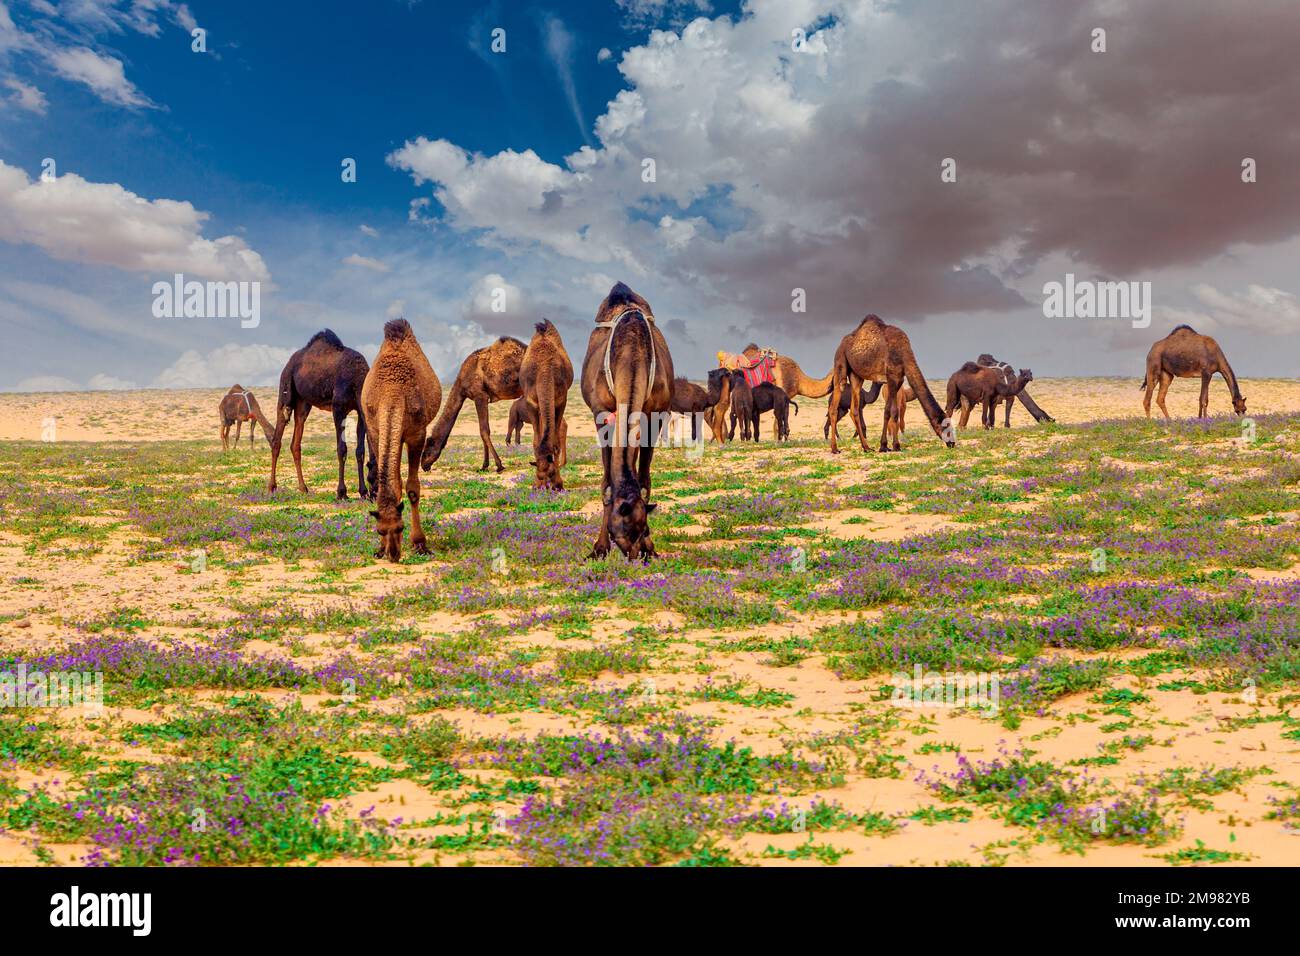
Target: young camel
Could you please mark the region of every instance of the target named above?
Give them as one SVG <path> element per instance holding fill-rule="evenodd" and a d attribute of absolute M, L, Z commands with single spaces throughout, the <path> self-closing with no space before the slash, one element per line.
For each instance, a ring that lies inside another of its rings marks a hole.
<path fill-rule="evenodd" d="M 372 446 L 367 468 L 363 469 L 366 444 L 366 423 L 360 400 L 360 391 L 370 367 L 362 354 L 346 347 L 332 330 L 324 329 L 313 336 L 305 347 L 292 354 L 281 374 L 278 393 L 274 434 L 271 438 L 271 473 L 267 491 L 274 492 L 277 487 L 277 467 L 284 430 L 291 415 L 294 421 L 291 448 L 300 493 L 307 493 L 301 465 L 301 442 L 307 416 L 313 407 L 331 411 L 334 419 L 339 470 L 336 497 L 342 501 L 348 498 L 344 477 L 347 447 L 343 437 L 343 424 L 348 414 L 357 412 L 356 453 L 359 497 L 373 497 L 375 458 Z"/>
<path fill-rule="evenodd" d="M 548 318 L 535 325 L 536 331 L 526 350 L 521 363 L 519 377 L 528 420 L 533 423 L 534 466 L 536 470 L 535 488 L 563 490 L 560 468 L 567 463 L 567 421 L 564 416 L 568 393 L 573 381 L 573 368 L 558 331 Z"/>
<path fill-rule="evenodd" d="M 416 554 L 427 554 L 428 550 L 419 512 L 420 485 L 418 468 L 426 439 L 426 430 L 441 405 L 441 385 L 406 319 L 394 319 L 384 325 L 384 338 L 374 364 L 367 375 L 361 393 L 361 403 L 372 430 L 378 464 L 376 509 L 370 512 L 375 519 L 380 545 L 374 556 L 395 562 L 400 561 L 403 529 L 402 510 L 401 454 L 404 448 L 407 456 L 406 497 L 411 506 L 411 547 Z"/>
<path fill-rule="evenodd" d="M 950 416 L 959 403 L 963 409 L 959 427 L 966 428 L 971 411 L 975 405 L 981 405 L 981 422 L 984 428 L 990 429 L 995 426 L 995 406 L 1005 401 L 1006 405 L 1005 427 L 1009 428 L 1011 408 L 1015 398 L 1033 378 L 1032 371 L 1028 369 L 1020 369 L 1018 375 L 1013 375 L 1010 366 L 986 366 L 973 362 L 967 362 L 948 380 L 945 413 Z"/>
<path fill-rule="evenodd" d="M 704 388 L 679 376 L 673 383 L 673 392 L 670 407 L 672 412 L 689 416 L 692 442 L 699 441 L 699 422 L 717 401 L 717 397 Z M 714 387 L 710 381 L 710 388 Z"/>
<path fill-rule="evenodd" d="M 535 428 L 535 422 L 528 415 L 528 407 L 525 399 L 522 395 L 512 403 L 508 413 L 506 439 L 507 445 L 516 444 L 522 444 L 522 425 L 527 424 Z"/>
<path fill-rule="evenodd" d="M 726 425 L 726 418 L 731 406 L 731 374 L 727 369 L 719 368 L 708 371 L 708 391 L 711 401 L 711 406 L 707 419 L 714 436 L 714 439 L 723 444 L 728 440 Z"/>
<path fill-rule="evenodd" d="M 669 411 L 674 377 L 672 358 L 647 301 L 619 281 L 599 306 L 583 365 L 581 381 L 582 397 L 595 416 L 603 462 L 601 526 L 590 557 L 601 558 L 609 553 L 611 538 L 629 560 L 647 560 L 656 554 L 649 532 L 648 516 L 657 507 L 649 501 L 651 489 L 651 465 L 655 449 L 651 426 Z"/>
<path fill-rule="evenodd" d="M 774 413 L 774 430 L 778 441 L 789 439 L 789 409 L 793 405 L 797 415 L 798 407 L 783 389 L 774 384 L 765 382 L 753 387 L 749 386 L 741 372 L 732 372 L 731 423 L 728 440 L 734 440 L 737 421 L 742 425 L 742 440 L 760 441 L 760 427 L 761 414 L 769 411 Z"/>
<path fill-rule="evenodd" d="M 487 471 L 490 457 L 495 460 L 497 473 L 505 469 L 491 440 L 487 407 L 493 402 L 520 398 L 522 393 L 519 382 L 519 370 L 526 347 L 521 341 L 505 335 L 491 345 L 473 352 L 465 359 L 447 396 L 447 401 L 434 425 L 422 457 L 422 466 L 426 471 L 436 462 L 444 450 L 450 434 L 465 401 L 473 401 L 477 413 L 480 435 L 483 445 L 483 462 L 480 470 Z"/>
<path fill-rule="evenodd" d="M 238 447 L 243 422 L 250 422 L 250 448 L 255 444 L 255 433 L 252 423 L 256 422 L 261 426 L 269 444 L 273 441 L 274 429 L 262 412 L 255 397 L 240 385 L 236 383 L 222 399 L 219 406 L 220 435 L 224 450 L 229 450 L 230 444 L 229 431 L 232 423 L 236 426 L 234 445 Z"/>
<path fill-rule="evenodd" d="M 899 451 L 898 393 L 906 381 L 918 398 L 934 432 L 950 448 L 955 446 L 951 424 L 934 398 L 916 361 L 908 338 L 902 330 L 885 323 L 876 315 L 867 315 L 855 330 L 843 338 L 837 350 L 833 366 L 834 383 L 828 408 L 828 423 L 833 423 L 834 410 L 838 408 L 844 386 L 851 389 L 850 410 L 863 450 L 868 450 L 865 431 L 862 421 L 859 391 L 865 381 L 884 382 L 885 405 L 879 451 Z M 836 429 L 831 427 L 831 452 L 839 453 Z"/>
<path fill-rule="evenodd" d="M 1218 343 L 1211 337 L 1196 333 L 1189 325 L 1178 325 L 1170 334 L 1153 345 L 1147 356 L 1145 377 L 1141 386 L 1146 391 L 1143 403 L 1146 414 L 1150 418 L 1152 392 L 1159 383 L 1157 404 L 1167 420 L 1170 416 L 1164 402 L 1173 377 L 1201 377 L 1201 387 L 1198 418 L 1208 417 L 1210 379 L 1217 373 L 1222 375 L 1230 390 L 1235 413 L 1242 416 L 1246 411 L 1246 400 L 1240 391 L 1236 377 Z"/>

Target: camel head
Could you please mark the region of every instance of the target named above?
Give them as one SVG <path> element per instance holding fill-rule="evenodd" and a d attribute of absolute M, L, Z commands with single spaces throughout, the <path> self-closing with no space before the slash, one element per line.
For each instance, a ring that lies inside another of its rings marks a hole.
<path fill-rule="evenodd" d="M 550 444 L 546 442 L 539 448 L 536 459 L 529 462 L 536 470 L 535 488 L 558 491 L 563 490 L 563 486 L 558 459 Z"/>
<path fill-rule="evenodd" d="M 609 529 L 610 537 L 629 560 L 646 560 L 656 554 L 651 540 L 648 523 L 648 515 L 658 506 L 646 500 L 647 494 L 634 478 L 626 478 L 620 482 L 617 491 L 606 487 L 604 497 L 606 506 L 611 506 Z"/>
<path fill-rule="evenodd" d="M 1026 386 L 1029 382 L 1033 381 L 1033 374 L 1031 370 L 1023 368 L 1019 370 L 1018 383 L 1019 387 L 1022 388 Z"/>
<path fill-rule="evenodd" d="M 1233 404 L 1234 410 L 1237 415 L 1244 415 L 1246 412 L 1246 398 L 1242 395 L 1238 394 L 1233 397 Z"/>
<path fill-rule="evenodd" d="M 402 536 L 404 528 L 402 517 L 404 500 L 394 498 L 391 493 L 381 492 L 378 508 L 369 513 L 378 521 L 376 529 L 380 539 L 380 545 L 374 556 L 396 562 L 400 561 Z"/>

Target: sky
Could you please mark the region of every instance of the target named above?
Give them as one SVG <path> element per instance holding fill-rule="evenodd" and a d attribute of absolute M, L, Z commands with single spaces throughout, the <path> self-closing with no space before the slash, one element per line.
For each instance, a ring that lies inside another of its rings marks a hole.
<path fill-rule="evenodd" d="M 824 375 L 838 340 L 870 312 L 906 329 L 925 373 L 938 379 L 984 351 L 1043 375 L 1140 375 L 1149 345 L 1181 322 L 1218 338 L 1240 376 L 1296 376 L 1300 317 L 1300 4 L 1292 0 L 980 0 L 657 0 L 248 2 L 233 0 L 0 0 L 0 391 L 274 384 L 288 355 L 324 326 L 372 357 L 387 317 L 406 316 L 439 374 L 448 379 L 468 352 L 506 333 L 526 340 L 542 316 L 557 322 L 571 354 L 581 355 L 599 300 L 619 280 L 649 299 L 681 373 L 701 378 L 716 353 L 757 341 L 796 357 L 811 375 Z M 1152 321 L 1045 316 L 1043 287 L 1070 274 L 1080 281 L 1151 282 Z M 188 280 L 258 283 L 261 321 L 252 328 L 231 317 L 158 317 L 154 287 L 179 273 Z"/>

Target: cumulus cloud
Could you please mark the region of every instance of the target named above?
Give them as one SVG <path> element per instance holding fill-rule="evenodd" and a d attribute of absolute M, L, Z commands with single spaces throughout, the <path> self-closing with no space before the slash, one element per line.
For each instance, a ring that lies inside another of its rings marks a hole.
<path fill-rule="evenodd" d="M 792 289 L 806 289 L 808 312 L 796 320 L 814 332 L 840 328 L 871 310 L 893 318 L 1026 308 L 1018 281 L 1052 256 L 1127 280 L 1170 267 L 1196 265 L 1238 243 L 1272 244 L 1300 233 L 1300 180 L 1283 172 L 1300 166 L 1300 60 L 1300 7 L 1290 0 L 1258 0 L 1248 16 L 1229 6 L 1155 0 L 1120 7 L 1114 0 L 988 0 L 975 16 L 959 3 L 884 4 L 841 0 L 751 0 L 737 18 L 696 19 L 679 30 L 657 30 L 618 61 L 626 85 L 594 123 L 598 143 L 551 163 L 529 149 L 473 154 L 450 140 L 414 137 L 389 157 L 390 164 L 431 185 L 444 222 L 503 248 L 519 246 L 692 290 L 702 305 L 752 316 L 757 326 L 789 326 Z M 689 5 L 625 0 L 628 17 L 662 19 Z M 1098 24 L 1110 26 L 1109 53 L 1093 53 L 1091 31 Z M 1259 161 L 1260 182 L 1242 184 L 1239 165 L 1246 155 Z M 808 32 L 802 51 L 794 51 L 788 38 L 796 25 Z M 957 182 L 940 181 L 941 162 L 956 160 Z M 646 159 L 654 160 L 654 182 L 642 177 Z"/>
<path fill-rule="evenodd" d="M 123 270 L 163 275 L 179 272 L 208 279 L 269 281 L 270 275 L 260 255 L 238 237 L 228 235 L 211 240 L 200 233 L 208 214 L 183 201 L 145 199 L 114 183 L 92 183 L 70 172 L 49 181 L 31 180 L 24 170 L 0 162 L 0 240 L 16 244 L 33 244 L 55 259 L 112 266 Z"/>
<path fill-rule="evenodd" d="M 1198 283 L 1189 290 L 1197 302 L 1197 307 L 1186 309 L 1169 308 L 1160 310 L 1160 316 L 1168 325 L 1189 324 L 1204 334 L 1214 334 L 1228 328 L 1268 335 L 1293 335 L 1300 331 L 1300 302 L 1295 294 L 1276 288 L 1251 284 L 1241 293 L 1224 292 L 1209 283 Z"/>
<path fill-rule="evenodd" d="M 113 56 L 99 53 L 85 47 L 50 50 L 47 55 L 50 63 L 56 73 L 66 79 L 86 85 L 101 99 L 109 103 L 127 107 L 140 108 L 153 106 L 152 102 L 126 78 L 122 62 Z"/>
<path fill-rule="evenodd" d="M 98 373 L 82 384 L 61 376 L 36 376 L 27 378 L 14 385 L 13 392 L 43 392 L 125 390 L 133 389 L 139 387 L 134 381 L 126 380 L 103 373 Z"/>
<path fill-rule="evenodd" d="M 47 110 L 48 102 L 41 90 L 34 86 L 23 82 L 14 77 L 5 78 L 4 84 L 11 92 L 9 100 L 20 109 L 39 115 L 45 115 Z"/>
<path fill-rule="evenodd" d="M 205 352 L 191 349 L 184 352 L 155 378 L 153 386 L 164 388 L 226 387 L 237 382 L 246 386 L 278 386 L 280 372 L 292 353 L 291 349 L 259 344 L 242 345 L 229 343 Z"/>
<path fill-rule="evenodd" d="M 377 238 L 380 234 L 378 230 L 366 224 L 361 224 L 359 227 L 359 231 L 364 235 L 371 238 Z"/>
<path fill-rule="evenodd" d="M 354 253 L 341 260 L 344 265 L 353 266 L 362 268 L 379 273 L 386 273 L 390 271 L 390 267 L 382 261 L 375 258 L 362 256 Z"/>

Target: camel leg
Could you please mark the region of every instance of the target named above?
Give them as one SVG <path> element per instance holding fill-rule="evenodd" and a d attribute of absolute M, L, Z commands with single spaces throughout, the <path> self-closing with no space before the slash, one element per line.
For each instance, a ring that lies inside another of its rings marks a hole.
<path fill-rule="evenodd" d="M 223 422 L 220 431 L 220 436 L 223 447 L 223 451 L 229 451 L 229 425 Z"/>
<path fill-rule="evenodd" d="M 888 439 L 890 434 L 891 416 L 896 398 L 896 386 L 892 380 L 887 379 L 885 384 L 884 405 L 884 413 L 882 417 L 882 429 L 878 451 L 884 453 L 889 451 Z M 864 450 L 866 450 L 864 440 Z"/>
<path fill-rule="evenodd" d="M 995 397 L 990 397 L 985 399 L 982 409 L 982 424 L 985 429 L 992 429 L 994 426 L 994 413 Z"/>
<path fill-rule="evenodd" d="M 609 531 L 612 509 L 612 503 L 603 505 L 601 522 L 598 535 L 589 558 L 603 558 L 607 556 L 610 550 Z M 602 503 L 607 493 L 612 494 L 612 479 L 611 474 L 613 454 L 613 449 L 608 443 L 602 443 L 603 477 L 601 487 Z"/>
<path fill-rule="evenodd" d="M 1199 418 L 1208 418 L 1209 390 L 1211 375 L 1203 372 L 1201 377 L 1202 381 L 1199 403 Z"/>
<path fill-rule="evenodd" d="M 412 550 L 417 554 L 428 554 L 427 540 L 421 525 L 419 506 L 420 494 L 419 465 L 424 443 L 422 439 L 417 443 L 407 443 L 408 471 L 406 486 L 406 493 L 411 509 L 411 540 Z"/>
<path fill-rule="evenodd" d="M 1154 391 L 1158 383 L 1159 374 L 1157 368 L 1153 367 L 1148 367 L 1146 375 L 1146 388 L 1143 403 L 1145 414 L 1148 419 L 1151 417 L 1151 404 Z"/>
<path fill-rule="evenodd" d="M 756 444 L 760 440 L 759 436 L 760 414 L 759 410 L 755 406 L 752 417 L 753 440 Z"/>
<path fill-rule="evenodd" d="M 831 454 L 839 454 L 838 439 L 838 418 L 836 417 L 841 399 L 843 384 L 837 373 L 833 378 L 832 390 L 829 399 L 827 418 L 827 424 L 830 432 Z"/>
<path fill-rule="evenodd" d="M 500 458 L 491 440 L 490 434 L 488 412 L 488 401 L 481 399 L 475 399 L 475 405 L 479 421 L 480 436 L 484 446 L 484 455 L 483 464 L 480 470 L 487 470 L 489 462 L 489 453 L 495 461 L 497 473 L 505 470 Z"/>
<path fill-rule="evenodd" d="M 301 402 L 294 408 L 294 428 L 291 440 L 291 453 L 294 461 L 298 484 L 298 490 L 302 493 L 307 493 L 308 489 L 303 476 L 301 461 L 301 447 L 306 418 L 310 412 L 311 405 Z"/>
<path fill-rule="evenodd" d="M 558 426 L 559 452 L 559 465 L 561 468 L 567 465 L 567 417 L 560 416 Z"/>
<path fill-rule="evenodd" d="M 336 452 L 338 463 L 338 481 L 336 489 L 336 499 L 341 500 L 347 500 L 348 496 L 345 481 L 345 473 L 347 454 L 348 449 L 343 435 L 343 431 L 348 412 L 341 404 L 335 403 L 332 408 L 336 438 Z"/>
<path fill-rule="evenodd" d="M 377 494 L 377 460 L 375 455 L 374 440 L 369 434 L 364 414 L 361 408 L 358 393 L 357 409 L 356 446 L 355 454 L 357 463 L 359 498 L 374 500 Z M 367 447 L 369 441 L 369 454 L 367 457 Z"/>
<path fill-rule="evenodd" d="M 1012 407 L 1014 403 L 1014 396 L 1008 396 L 1005 401 L 1005 418 L 1004 427 L 1010 429 L 1010 420 L 1012 412 Z"/>
<path fill-rule="evenodd" d="M 967 428 L 970 415 L 973 408 L 973 403 L 969 398 L 963 395 L 961 398 L 961 410 L 962 410 L 959 427 L 963 429 Z"/>
<path fill-rule="evenodd" d="M 1160 385 L 1156 400 L 1158 406 L 1168 421 L 1171 417 L 1165 404 L 1165 399 L 1173 378 L 1171 374 L 1165 372 L 1161 374 Z"/>
<path fill-rule="evenodd" d="M 862 451 L 866 452 L 870 450 L 867 443 L 865 426 L 862 418 L 861 387 L 862 379 L 851 371 L 848 376 L 848 386 L 850 390 L 850 413 L 857 432 Z"/>

